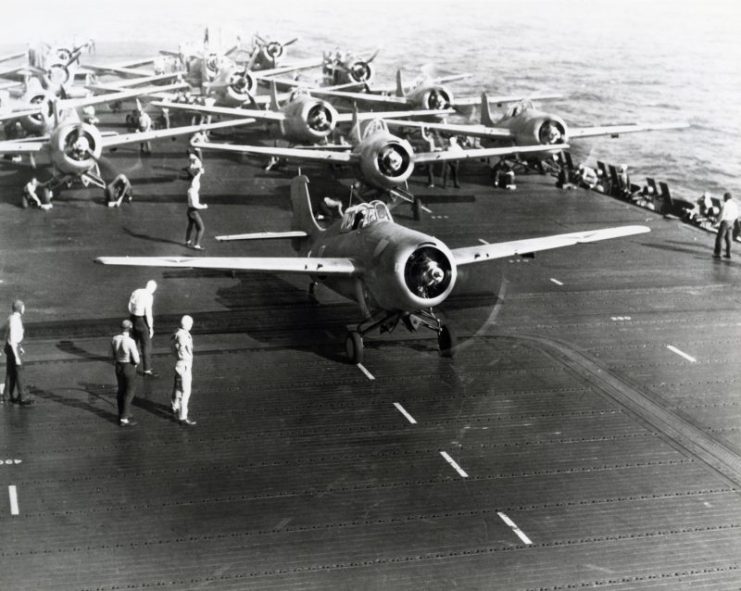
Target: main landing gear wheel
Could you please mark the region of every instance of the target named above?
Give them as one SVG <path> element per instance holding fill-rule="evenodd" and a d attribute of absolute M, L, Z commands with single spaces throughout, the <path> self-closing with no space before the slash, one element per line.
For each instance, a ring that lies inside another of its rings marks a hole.
<path fill-rule="evenodd" d="M 362 363 L 364 354 L 364 345 L 362 336 L 356 331 L 352 331 L 348 333 L 345 344 L 347 355 L 351 362 L 355 364 Z"/>
<path fill-rule="evenodd" d="M 454 334 L 447 325 L 442 325 L 438 333 L 438 343 L 441 356 L 446 357 L 453 357 L 455 348 L 457 344 L 457 340 Z"/>

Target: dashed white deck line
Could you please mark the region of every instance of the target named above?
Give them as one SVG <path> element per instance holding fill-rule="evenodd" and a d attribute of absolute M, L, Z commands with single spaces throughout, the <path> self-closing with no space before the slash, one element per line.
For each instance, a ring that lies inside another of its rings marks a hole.
<path fill-rule="evenodd" d="M 631 316 L 610 316 L 611 320 L 616 322 L 621 321 L 629 321 L 632 319 Z"/>
<path fill-rule="evenodd" d="M 464 478 L 468 478 L 468 474 L 451 458 L 447 452 L 441 450 L 440 455 L 457 471 L 460 476 Z"/>
<path fill-rule="evenodd" d="M 667 345 L 667 348 L 671 351 L 689 361 L 693 363 L 697 362 L 696 358 L 693 357 L 675 347 L 671 345 Z"/>
<path fill-rule="evenodd" d="M 375 380 L 375 377 L 371 373 L 363 364 L 359 363 L 358 362 L 357 366 L 366 376 L 369 380 Z"/>
<path fill-rule="evenodd" d="M 19 508 L 18 503 L 16 485 L 9 485 L 8 489 L 10 502 L 11 515 L 19 515 Z"/>
<path fill-rule="evenodd" d="M 0 459 L 0 465 L 4 465 L 3 464 L 7 465 L 20 464 L 23 460 L 15 458 L 17 459 Z"/>
<path fill-rule="evenodd" d="M 550 281 L 555 284 L 559 286 L 563 286 L 564 284 L 560 281 L 554 278 L 550 278 Z"/>
<path fill-rule="evenodd" d="M 483 239 L 479 238 L 478 241 L 483 244 L 489 244 L 489 242 Z"/>
<path fill-rule="evenodd" d="M 412 424 L 417 424 L 417 422 L 404 408 L 400 403 L 396 402 L 393 403 L 397 410 Z"/>
<path fill-rule="evenodd" d="M 509 526 L 525 545 L 532 545 L 532 541 L 528 537 L 505 513 L 501 512 L 496 512 L 499 516 L 504 522 L 505 524 Z"/>

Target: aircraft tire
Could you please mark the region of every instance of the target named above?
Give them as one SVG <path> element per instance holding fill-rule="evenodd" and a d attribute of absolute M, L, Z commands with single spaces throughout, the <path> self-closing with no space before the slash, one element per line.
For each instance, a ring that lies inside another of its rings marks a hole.
<path fill-rule="evenodd" d="M 412 203 L 412 207 L 413 219 L 418 222 L 421 218 L 421 211 L 422 205 L 421 200 L 417 197 L 415 197 Z"/>
<path fill-rule="evenodd" d="M 364 355 L 364 345 L 362 336 L 356 331 L 350 331 L 347 336 L 345 344 L 348 357 L 351 362 L 355 364 L 362 363 Z"/>
<path fill-rule="evenodd" d="M 438 343 L 441 356 L 446 357 L 453 357 L 455 348 L 457 344 L 457 340 L 455 335 L 447 325 L 442 325 L 442 326 L 438 334 Z"/>

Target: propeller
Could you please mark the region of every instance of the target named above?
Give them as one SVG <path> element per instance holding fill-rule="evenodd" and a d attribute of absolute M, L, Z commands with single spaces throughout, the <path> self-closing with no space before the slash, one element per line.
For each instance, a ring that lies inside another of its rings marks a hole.
<path fill-rule="evenodd" d="M 449 288 L 452 277 L 452 264 L 446 255 L 440 250 L 433 246 L 422 246 L 414 251 L 407 260 L 404 271 L 404 279 L 406 285 L 412 293 L 425 299 L 433 299 L 444 293 Z"/>
<path fill-rule="evenodd" d="M 307 118 L 308 126 L 314 131 L 320 133 L 325 133 L 332 129 L 333 123 L 333 115 L 329 108 L 323 103 L 317 103 L 308 110 Z"/>
<path fill-rule="evenodd" d="M 406 170 L 408 164 L 409 154 L 400 145 L 394 144 L 390 144 L 380 150 L 377 157 L 378 170 L 385 176 L 391 178 L 401 176 Z"/>

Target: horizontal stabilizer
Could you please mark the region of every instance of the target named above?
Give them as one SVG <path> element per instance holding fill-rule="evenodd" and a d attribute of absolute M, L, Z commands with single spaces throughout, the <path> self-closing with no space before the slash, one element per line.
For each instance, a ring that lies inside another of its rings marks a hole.
<path fill-rule="evenodd" d="M 279 239 L 294 238 L 304 238 L 308 237 L 307 232 L 295 230 L 297 231 L 273 232 L 266 232 L 250 233 L 230 235 L 224 235 L 216 236 L 216 240 L 221 241 L 252 240 Z"/>
<path fill-rule="evenodd" d="M 632 225 L 594 230 L 582 231 L 536 238 L 458 248 L 452 250 L 456 264 L 463 265 L 519 255 L 525 255 L 540 251 L 616 238 L 625 237 L 650 232 L 650 228 L 640 225 Z"/>

